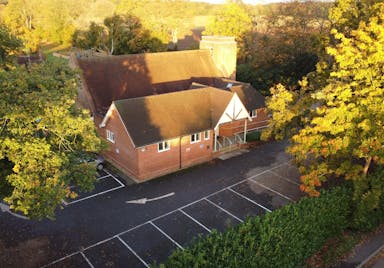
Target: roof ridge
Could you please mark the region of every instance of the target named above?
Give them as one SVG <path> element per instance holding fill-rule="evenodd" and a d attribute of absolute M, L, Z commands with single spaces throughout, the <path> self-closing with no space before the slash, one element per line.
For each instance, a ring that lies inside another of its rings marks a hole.
<path fill-rule="evenodd" d="M 146 99 L 162 97 L 168 97 L 171 95 L 176 95 L 188 93 L 197 92 L 209 92 L 210 94 L 209 98 L 210 97 L 211 99 L 211 92 L 216 90 L 222 92 L 223 92 L 223 94 L 229 93 L 230 94 L 234 94 L 230 91 L 229 91 L 214 87 L 210 86 L 207 86 L 205 87 L 193 89 L 188 89 L 172 92 L 151 95 L 133 98 L 129 98 L 116 100 L 113 101 L 114 103 L 119 102 L 132 101 L 136 101 L 142 99 Z"/>
<path fill-rule="evenodd" d="M 209 54 L 209 50 L 201 49 L 196 49 L 194 50 L 190 50 L 170 51 L 154 52 L 150 52 L 131 54 L 115 55 L 95 56 L 77 57 L 78 59 L 83 60 L 97 60 L 101 61 L 106 60 L 111 60 L 129 58 L 138 58 L 148 56 L 161 56 L 167 54 Z"/>

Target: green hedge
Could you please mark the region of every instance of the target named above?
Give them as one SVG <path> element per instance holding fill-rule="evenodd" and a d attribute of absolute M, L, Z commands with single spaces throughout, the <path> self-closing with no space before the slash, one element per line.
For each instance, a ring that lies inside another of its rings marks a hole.
<path fill-rule="evenodd" d="M 317 198 L 303 198 L 299 202 L 289 204 L 264 216 L 251 218 L 239 225 L 229 229 L 223 233 L 214 232 L 198 241 L 184 251 L 179 250 L 173 253 L 161 267 L 291 267 L 298 267 L 303 266 L 305 260 L 318 250 L 328 238 L 338 235 L 349 226 L 351 197 L 349 190 L 342 188 L 335 188 L 329 191 L 325 191 Z"/>
<path fill-rule="evenodd" d="M 249 142 L 256 141 L 260 141 L 261 136 L 261 132 L 257 131 L 253 131 L 255 132 L 251 132 L 247 133 L 246 138 L 247 141 Z"/>

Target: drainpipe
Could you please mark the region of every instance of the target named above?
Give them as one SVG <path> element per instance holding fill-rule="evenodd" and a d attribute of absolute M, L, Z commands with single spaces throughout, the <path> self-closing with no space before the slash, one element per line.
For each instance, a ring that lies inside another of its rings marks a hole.
<path fill-rule="evenodd" d="M 182 154 L 181 145 L 181 141 L 182 137 L 180 135 L 179 140 L 179 169 L 182 169 L 182 159 L 181 152 Z"/>
<path fill-rule="evenodd" d="M 244 143 L 246 143 L 246 139 L 247 129 L 247 120 L 249 119 L 245 119 L 244 130 Z"/>

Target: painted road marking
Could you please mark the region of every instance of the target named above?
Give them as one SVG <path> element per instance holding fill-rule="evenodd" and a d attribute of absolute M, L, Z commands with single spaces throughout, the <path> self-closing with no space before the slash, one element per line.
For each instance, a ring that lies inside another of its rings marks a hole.
<path fill-rule="evenodd" d="M 122 183 L 114 176 L 106 170 L 104 170 L 108 175 L 102 177 L 97 180 L 99 180 L 102 178 L 110 177 L 114 179 L 119 185 L 119 186 L 103 191 L 92 195 L 69 202 L 67 202 L 63 201 L 64 205 L 68 206 L 69 205 L 73 204 L 89 199 L 100 195 L 105 194 L 109 192 L 117 190 L 122 188 L 126 186 Z"/>
<path fill-rule="evenodd" d="M 104 191 L 99 193 L 88 196 L 77 200 L 72 201 L 68 203 L 67 204 L 67 205 L 71 205 L 88 199 L 104 194 L 109 192 L 117 190 L 126 186 L 120 186 Z"/>
<path fill-rule="evenodd" d="M 149 223 L 154 227 L 165 236 L 170 240 L 177 246 L 181 249 L 184 250 L 184 248 L 177 242 L 173 239 L 160 228 L 151 221 Z"/>
<path fill-rule="evenodd" d="M 271 210 L 261 205 L 249 198 L 245 196 L 240 193 L 236 192 L 236 191 L 229 187 L 228 186 L 228 190 L 243 198 L 256 205 L 262 208 L 268 212 L 271 212 Z"/>
<path fill-rule="evenodd" d="M 95 268 L 94 267 L 93 265 L 83 252 L 80 252 L 80 253 L 89 265 L 91 268 Z"/>
<path fill-rule="evenodd" d="M 271 170 L 270 172 L 283 179 L 286 181 L 299 186 L 300 184 L 291 180 L 290 179 L 283 176 L 282 176 L 276 172 L 275 172 Z"/>
<path fill-rule="evenodd" d="M 11 211 L 10 206 L 4 203 L 0 202 L 0 210 L 3 212 L 9 213 L 9 214 L 22 219 L 26 220 L 30 219 L 28 217 L 21 215 L 18 214 Z"/>
<path fill-rule="evenodd" d="M 272 189 L 271 188 L 264 185 L 252 179 L 250 181 L 270 191 L 275 193 L 288 200 L 293 201 L 292 199 Z"/>
<path fill-rule="evenodd" d="M 116 237 L 124 234 L 130 231 L 138 228 L 153 221 L 171 214 L 177 211 L 185 208 L 201 201 L 205 200 L 217 207 L 228 214 L 236 219 L 241 222 L 243 222 L 242 220 L 228 212 L 214 203 L 207 199 L 207 198 L 223 191 L 229 188 L 242 183 L 246 181 L 250 181 L 259 185 L 264 188 L 269 190 L 283 197 L 288 200 L 293 201 L 292 199 L 283 195 L 278 192 L 255 181 L 253 179 L 260 175 L 289 163 L 289 160 L 270 168 L 255 175 L 253 175 L 240 181 L 226 187 L 210 194 L 197 200 L 196 200 L 176 209 L 159 216 L 126 230 L 119 233 L 113 236 L 100 241 L 87 247 L 82 250 L 86 250 L 106 242 Z M 72 256 L 80 252 L 81 251 L 79 251 L 72 253 L 52 262 L 42 267 L 46 267 L 52 265 Z M 105 171 L 109 174 L 115 179 L 117 180 L 112 174 L 107 171 Z M 120 182 L 121 185 L 125 185 L 123 184 Z"/>
<path fill-rule="evenodd" d="M 178 210 L 193 221 L 199 225 L 203 228 L 210 233 L 211 233 L 211 230 L 207 227 L 194 218 L 184 211 L 180 209 Z"/>
<path fill-rule="evenodd" d="M 221 207 L 213 202 L 206 198 L 204 199 L 216 207 L 220 209 L 231 216 L 236 219 L 242 223 L 244 222 L 244 221 L 231 213 L 225 209 Z"/>
<path fill-rule="evenodd" d="M 173 192 L 160 196 L 153 198 L 143 198 L 135 200 L 125 201 L 125 203 L 140 204 L 146 204 L 148 202 L 154 201 L 166 198 L 174 195 L 176 193 Z"/>
<path fill-rule="evenodd" d="M 107 174 L 109 175 L 107 175 L 100 177 L 96 178 L 97 181 L 111 176 L 112 175 Z"/>
<path fill-rule="evenodd" d="M 150 267 L 149 266 L 135 251 L 122 239 L 117 235 L 118 236 L 114 236 L 122 243 L 123 243 L 124 246 L 128 248 L 128 250 L 129 250 L 143 263 L 146 267 Z"/>
<path fill-rule="evenodd" d="M 124 187 L 125 185 L 113 175 L 108 171 L 107 170 L 103 170 L 109 175 L 122 186 Z"/>

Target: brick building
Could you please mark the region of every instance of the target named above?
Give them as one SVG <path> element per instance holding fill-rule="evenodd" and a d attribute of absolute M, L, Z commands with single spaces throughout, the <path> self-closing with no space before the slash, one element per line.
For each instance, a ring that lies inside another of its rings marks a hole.
<path fill-rule="evenodd" d="M 118 56 L 72 55 L 72 63 L 81 69 L 82 86 L 79 92 L 79 102 L 92 112 L 99 134 L 109 142 L 109 150 L 104 153 L 105 158 L 135 180 L 141 181 L 159 176 L 200 163 L 208 161 L 230 150 L 235 150 L 245 143 L 247 132 L 257 130 L 266 126 L 268 119 L 264 107 L 264 97 L 248 84 L 235 81 L 236 61 L 236 43 L 232 37 L 203 37 L 200 50 L 154 53 Z"/>

